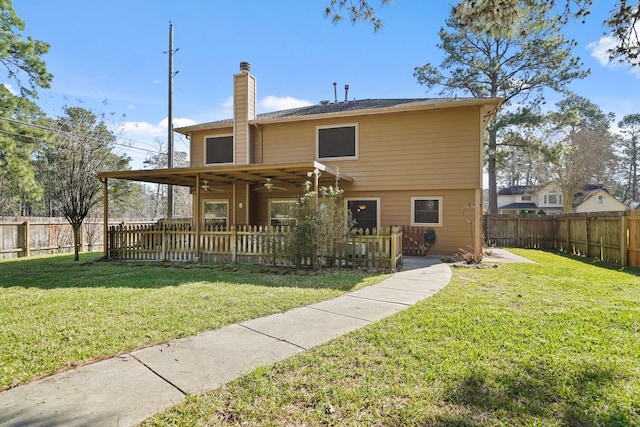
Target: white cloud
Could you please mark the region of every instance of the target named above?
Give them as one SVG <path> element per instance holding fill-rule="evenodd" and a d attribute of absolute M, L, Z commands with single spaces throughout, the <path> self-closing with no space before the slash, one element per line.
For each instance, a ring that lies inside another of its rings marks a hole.
<path fill-rule="evenodd" d="M 233 107 L 233 103 L 234 101 L 233 96 L 229 96 L 221 105 L 223 108 L 228 109 L 232 109 Z"/>
<path fill-rule="evenodd" d="M 155 125 L 147 122 L 133 122 L 131 121 L 122 123 L 117 131 L 122 137 L 136 141 L 147 143 L 157 138 L 166 141 L 168 118 L 165 118 Z M 173 128 L 189 126 L 197 123 L 195 121 L 187 118 L 173 118 Z"/>
<path fill-rule="evenodd" d="M 267 96 L 260 101 L 260 106 L 268 111 L 277 111 L 306 106 L 313 105 L 313 103 L 306 100 L 302 100 L 298 99 L 288 96 L 283 97 Z"/>
<path fill-rule="evenodd" d="M 616 66 L 617 64 L 609 62 L 609 50 L 615 48 L 616 44 L 616 39 L 611 36 L 602 36 L 599 40 L 588 44 L 587 49 L 591 51 L 591 56 L 597 59 L 601 65 L 606 66 Z"/>
<path fill-rule="evenodd" d="M 587 45 L 587 49 L 591 51 L 591 56 L 597 59 L 602 66 L 609 68 L 617 68 L 625 65 L 617 61 L 610 61 L 609 56 L 609 51 L 616 48 L 618 41 L 615 37 L 608 35 L 600 37 L 600 39 Z M 640 31 L 640 23 L 637 23 L 634 32 L 630 34 L 630 39 L 626 42 L 637 45 L 638 41 L 635 34 Z M 627 64 L 626 68 L 637 77 L 640 78 L 640 67 L 629 67 Z"/>

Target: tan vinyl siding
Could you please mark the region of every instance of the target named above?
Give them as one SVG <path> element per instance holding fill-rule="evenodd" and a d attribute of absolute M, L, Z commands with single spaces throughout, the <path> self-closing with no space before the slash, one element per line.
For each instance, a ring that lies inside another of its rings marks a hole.
<path fill-rule="evenodd" d="M 411 197 L 442 197 L 442 226 L 432 226 L 436 233 L 436 244 L 431 248 L 430 253 L 450 255 L 458 253 L 460 249 L 468 249 L 467 246 L 472 246 L 471 237 L 471 224 L 467 221 L 472 221 L 474 227 L 479 225 L 479 216 L 475 217 L 473 210 L 464 210 L 464 206 L 477 206 L 476 190 L 458 190 L 447 189 L 436 191 L 395 191 L 373 192 L 361 192 L 353 193 L 345 191 L 344 197 L 348 199 L 352 197 L 363 198 L 379 198 L 380 220 L 380 227 L 386 227 L 397 225 L 409 226 L 411 219 Z"/>
<path fill-rule="evenodd" d="M 195 132 L 190 135 L 190 163 L 191 167 L 200 167 L 205 166 L 205 137 L 228 135 L 232 133 L 232 127 L 223 129 L 209 130 Z"/>
<path fill-rule="evenodd" d="M 358 159 L 336 160 L 324 159 L 320 161 L 332 167 L 340 167 L 345 173 L 354 178 L 353 189 L 388 190 L 402 188 L 411 189 L 481 187 L 481 151 L 477 148 L 482 135 L 478 126 L 480 108 L 469 108 L 453 109 L 447 109 L 387 115 L 383 117 L 375 116 L 350 117 L 348 121 L 328 120 L 269 125 L 263 129 L 263 163 L 295 162 L 314 159 L 316 155 L 316 127 L 324 125 L 343 125 L 349 123 L 357 123 L 359 139 L 358 144 Z"/>
<path fill-rule="evenodd" d="M 337 160 L 323 159 L 319 161 L 332 168 L 340 167 L 341 172 L 353 178 L 353 182 L 341 181 L 340 185 L 345 191 L 344 198 L 369 198 L 379 200 L 380 226 L 402 225 L 409 226 L 411 222 L 412 197 L 442 197 L 442 225 L 435 227 L 437 241 L 429 253 L 438 254 L 454 254 L 473 245 L 479 247 L 480 216 L 475 218 L 465 217 L 464 206 L 481 206 L 482 170 L 482 135 L 480 107 L 459 107 L 332 119 L 271 123 L 249 126 L 251 159 L 253 163 L 271 164 L 305 162 L 316 159 L 317 127 L 356 124 L 358 139 L 357 158 Z M 299 196 L 303 188 L 277 183 L 290 189 L 286 192 L 254 191 L 259 185 L 251 186 L 247 192 L 244 183 L 237 183 L 235 199 L 231 190 L 206 196 L 217 199 L 229 198 L 230 222 L 235 211 L 235 224 L 268 225 L 268 199 L 284 199 Z M 191 136 L 191 151 L 192 167 L 204 166 L 204 137 L 228 134 L 234 129 L 229 127 L 206 131 L 196 131 Z M 334 178 L 328 174 L 321 176 L 321 185 L 334 185 Z M 236 163 L 246 155 L 236 142 Z M 236 139 L 245 138 L 242 134 L 236 126 Z M 470 241 L 473 228 L 475 242 Z"/>

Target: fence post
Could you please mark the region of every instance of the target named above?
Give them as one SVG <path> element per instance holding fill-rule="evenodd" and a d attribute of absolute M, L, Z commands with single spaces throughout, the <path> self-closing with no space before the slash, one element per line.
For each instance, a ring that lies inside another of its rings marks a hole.
<path fill-rule="evenodd" d="M 22 249 L 18 256 L 21 257 L 30 257 L 29 232 L 29 221 L 27 220 L 18 226 L 18 244 Z"/>
<path fill-rule="evenodd" d="M 590 219 L 587 215 L 585 218 L 586 239 L 586 243 L 585 252 L 584 256 L 590 257 L 591 243 L 591 223 Z"/>
<path fill-rule="evenodd" d="M 167 241 L 166 224 L 162 224 L 161 227 L 161 254 L 163 262 L 168 260 L 167 253 Z"/>
<path fill-rule="evenodd" d="M 396 235 L 398 231 L 398 229 L 394 227 L 392 227 L 388 230 L 390 231 L 391 245 L 391 269 L 395 270 L 397 266 L 396 263 L 397 241 L 397 237 Z"/>
<path fill-rule="evenodd" d="M 625 212 L 620 218 L 620 258 L 622 266 L 627 266 L 628 262 L 628 238 L 629 230 L 627 212 Z"/>
<path fill-rule="evenodd" d="M 571 245 L 571 221 L 568 215 L 565 217 L 566 221 L 566 243 L 565 252 L 568 253 L 574 253 L 573 249 L 570 249 Z"/>
<path fill-rule="evenodd" d="M 235 225 L 231 225 L 230 229 L 231 233 L 231 239 L 230 243 L 231 245 L 232 261 L 233 263 L 237 263 L 237 231 Z"/>

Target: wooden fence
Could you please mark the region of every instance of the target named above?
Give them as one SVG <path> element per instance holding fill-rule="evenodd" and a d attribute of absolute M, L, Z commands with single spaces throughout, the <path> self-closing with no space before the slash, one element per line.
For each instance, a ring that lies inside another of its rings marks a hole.
<path fill-rule="evenodd" d="M 73 252 L 73 235 L 71 225 L 63 218 L 33 217 L 2 217 L 0 221 L 0 258 L 14 258 L 50 254 Z M 81 232 L 82 240 L 82 251 L 103 250 L 103 219 L 91 219 L 84 222 Z M 135 220 L 112 219 L 111 224 L 124 223 L 140 223 L 145 221 Z"/>
<path fill-rule="evenodd" d="M 292 260 L 287 255 L 286 246 L 290 229 L 277 227 L 242 226 L 238 228 L 232 226 L 228 229 L 216 227 L 207 227 L 197 231 L 188 223 L 159 223 L 151 225 L 121 225 L 109 227 L 108 234 L 108 257 L 113 258 L 131 260 L 164 260 L 228 262 L 280 265 L 292 265 Z M 325 264 L 337 266 L 384 268 L 398 269 L 402 263 L 402 232 L 400 227 L 394 227 L 384 230 L 376 230 L 349 235 L 345 241 L 335 242 L 328 254 L 324 255 Z M 311 264 L 311 260 L 306 259 L 304 264 Z"/>
<path fill-rule="evenodd" d="M 485 244 L 498 246 L 549 249 L 553 249 L 639 268 L 640 266 L 640 211 L 627 211 L 625 212 L 606 212 L 586 213 L 551 216 L 525 215 L 521 216 L 485 216 L 483 224 Z"/>

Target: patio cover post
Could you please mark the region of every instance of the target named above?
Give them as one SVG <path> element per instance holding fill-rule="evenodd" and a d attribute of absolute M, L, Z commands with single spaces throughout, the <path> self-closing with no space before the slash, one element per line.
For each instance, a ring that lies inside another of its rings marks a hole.
<path fill-rule="evenodd" d="M 200 182 L 201 178 L 200 173 L 196 174 L 195 205 L 193 209 L 193 216 L 194 226 L 196 237 L 195 247 L 196 255 L 196 261 L 200 261 L 200 242 L 201 240 L 200 235 L 201 231 L 200 210 Z"/>
<path fill-rule="evenodd" d="M 109 179 L 105 178 L 102 180 L 103 184 L 103 254 L 106 259 L 109 255 L 108 246 L 108 240 L 109 242 L 108 235 L 108 180 Z"/>

